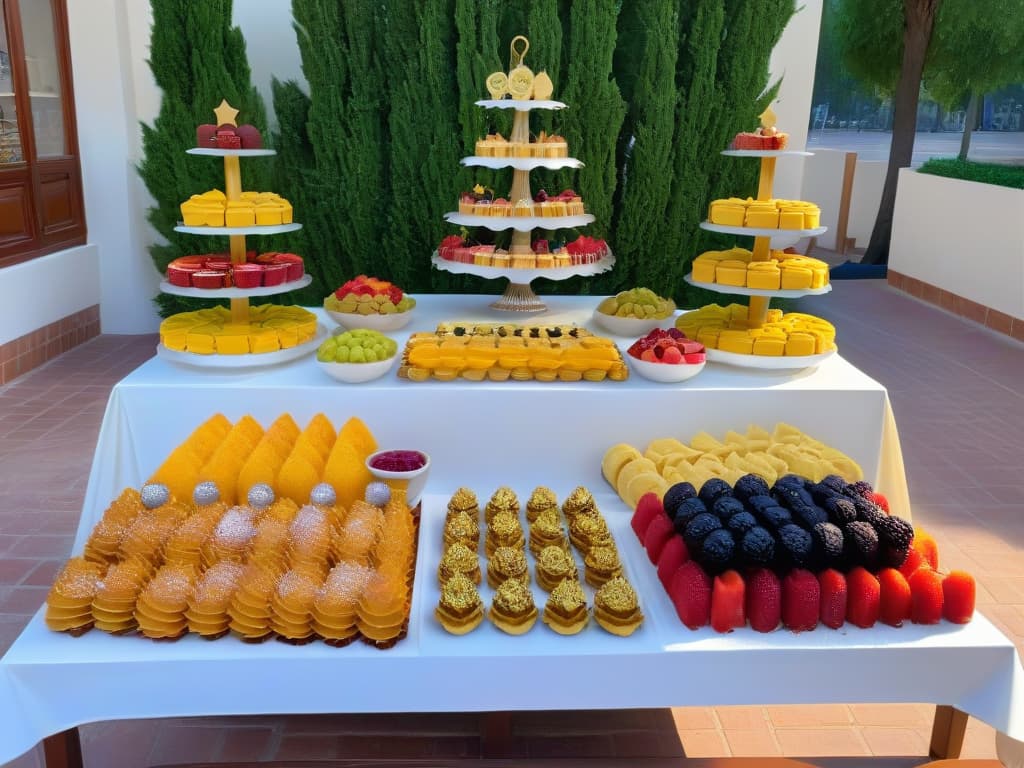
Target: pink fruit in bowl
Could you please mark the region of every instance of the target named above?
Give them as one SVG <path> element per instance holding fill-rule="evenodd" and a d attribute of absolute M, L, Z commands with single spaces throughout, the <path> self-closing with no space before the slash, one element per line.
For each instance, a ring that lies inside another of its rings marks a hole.
<path fill-rule="evenodd" d="M 629 355 L 643 361 L 675 365 L 704 363 L 705 359 L 705 349 L 703 344 L 689 339 L 675 327 L 668 330 L 655 329 L 631 345 L 627 351 Z"/>

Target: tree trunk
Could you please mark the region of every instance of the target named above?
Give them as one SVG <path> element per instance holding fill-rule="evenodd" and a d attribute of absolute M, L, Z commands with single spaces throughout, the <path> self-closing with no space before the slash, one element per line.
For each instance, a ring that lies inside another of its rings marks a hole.
<path fill-rule="evenodd" d="M 901 68 L 894 98 L 892 138 L 887 173 L 875 225 L 862 264 L 887 264 L 899 171 L 911 165 L 915 134 L 920 89 L 925 60 L 932 34 L 937 9 L 941 0 L 904 0 L 904 41 Z"/>
<path fill-rule="evenodd" d="M 969 101 L 966 112 L 960 149 L 958 157 L 961 161 L 967 161 L 973 131 L 977 122 L 981 99 L 980 95 L 976 92 L 972 92 Z"/>
<path fill-rule="evenodd" d="M 940 132 L 942 129 L 942 123 L 944 115 L 944 110 L 942 104 L 936 103 L 935 119 L 933 125 L 932 132 Z"/>

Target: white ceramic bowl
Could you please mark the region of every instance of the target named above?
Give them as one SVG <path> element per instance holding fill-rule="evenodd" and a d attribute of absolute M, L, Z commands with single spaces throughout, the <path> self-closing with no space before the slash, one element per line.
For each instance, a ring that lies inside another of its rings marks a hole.
<path fill-rule="evenodd" d="M 393 366 L 398 358 L 397 354 L 385 360 L 376 362 L 358 363 L 344 363 L 315 361 L 319 367 L 330 376 L 338 381 L 355 384 L 371 381 L 386 375 Z"/>
<path fill-rule="evenodd" d="M 653 363 L 638 359 L 627 353 L 626 357 L 634 371 L 644 378 L 661 383 L 678 383 L 694 377 L 704 369 L 706 363 L 686 364 Z"/>
<path fill-rule="evenodd" d="M 344 329 L 348 330 L 357 329 L 369 329 L 384 332 L 394 331 L 402 328 L 410 322 L 415 308 L 400 313 L 390 314 L 379 314 L 361 315 L 357 313 L 344 313 L 324 308 L 327 314 Z"/>
<path fill-rule="evenodd" d="M 421 450 L 415 449 L 386 449 L 372 453 L 366 460 L 365 464 L 370 473 L 377 479 L 385 481 L 408 481 L 406 490 L 407 502 L 410 508 L 414 508 L 419 502 L 425 487 L 431 464 L 429 454 Z M 425 463 L 422 467 L 416 470 L 404 472 L 382 470 L 372 466 L 372 461 L 382 453 L 387 453 L 393 450 L 413 450 L 424 457 Z"/>
<path fill-rule="evenodd" d="M 593 317 L 595 322 L 603 328 L 616 336 L 638 338 L 646 335 L 656 328 L 667 328 L 674 327 L 674 317 L 670 316 L 666 318 L 656 319 L 641 319 L 613 316 L 595 310 Z"/>

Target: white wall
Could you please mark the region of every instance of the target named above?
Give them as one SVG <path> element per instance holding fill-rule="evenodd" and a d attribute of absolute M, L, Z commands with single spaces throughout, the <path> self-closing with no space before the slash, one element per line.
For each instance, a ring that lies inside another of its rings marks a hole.
<path fill-rule="evenodd" d="M 772 81 L 782 77 L 782 82 L 777 101 L 773 106 L 777 116 L 779 128 L 789 133 L 789 147 L 793 149 L 806 149 L 823 0 L 800 0 L 799 9 L 785 29 L 771 56 L 769 65 Z M 774 184 L 774 195 L 779 198 L 800 198 L 804 168 L 804 157 L 784 158 L 777 163 Z"/>
<path fill-rule="evenodd" d="M 836 249 L 836 230 L 842 191 L 846 152 L 841 150 L 817 149 L 813 157 L 804 158 L 802 184 L 798 197 L 817 203 L 821 209 L 821 224 L 829 228 L 825 234 L 817 238 L 817 244 L 827 249 Z M 850 203 L 850 211 L 847 228 L 847 237 L 855 240 L 855 247 L 866 247 L 876 217 L 887 166 L 882 162 L 857 160 Z"/>
<path fill-rule="evenodd" d="M 1024 319 L 1024 190 L 1020 190 L 917 173 L 911 169 L 901 169 L 899 179 L 889 260 L 890 268 L 1020 319 Z"/>
<path fill-rule="evenodd" d="M 296 36 L 292 26 L 291 0 L 244 0 L 233 4 L 234 23 L 241 29 L 246 40 L 248 56 L 254 85 L 261 91 L 268 108 L 268 117 L 273 119 L 271 85 L 271 80 L 276 77 L 279 81 L 296 80 L 305 88 L 306 82 L 301 69 L 301 59 Z"/>

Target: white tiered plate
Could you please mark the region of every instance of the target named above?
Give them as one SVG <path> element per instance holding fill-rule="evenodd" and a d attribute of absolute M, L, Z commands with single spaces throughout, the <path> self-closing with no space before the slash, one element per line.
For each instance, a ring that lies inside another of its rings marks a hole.
<path fill-rule="evenodd" d="M 823 226 L 809 229 L 790 229 L 746 227 L 713 224 L 705 221 L 699 224 L 700 228 L 708 231 L 726 234 L 759 237 L 794 237 L 798 239 L 804 237 L 815 237 L 825 233 L 828 228 Z"/>
<path fill-rule="evenodd" d="M 559 101 L 549 100 L 542 100 L 486 99 L 476 101 L 475 105 L 486 108 L 513 109 L 520 111 L 527 111 L 538 109 L 559 110 L 568 107 L 565 103 Z"/>
<path fill-rule="evenodd" d="M 318 323 L 316 336 L 309 341 L 291 348 L 258 354 L 236 355 L 205 355 L 168 349 L 161 343 L 156 346 L 157 356 L 170 362 L 210 370 L 244 370 L 276 365 L 292 361 L 316 352 L 320 344 L 328 335 L 328 331 L 323 325 Z"/>
<path fill-rule="evenodd" d="M 692 272 L 684 276 L 684 281 L 691 285 L 724 294 L 752 296 L 760 296 L 782 298 L 797 298 L 810 295 L 822 295 L 831 292 L 832 288 L 830 283 L 820 288 L 806 289 L 782 289 L 774 290 L 725 285 L 716 283 L 699 282 L 692 279 Z"/>
<path fill-rule="evenodd" d="M 469 274 L 490 279 L 505 278 L 516 284 L 527 284 L 538 278 L 544 278 L 554 280 L 563 280 L 576 276 L 593 276 L 610 270 L 615 265 L 615 257 L 611 252 L 596 263 L 563 267 L 537 268 L 510 268 L 485 266 L 445 260 L 435 251 L 432 257 L 432 264 L 438 269 L 455 274 Z"/>
<path fill-rule="evenodd" d="M 484 167 L 494 169 L 499 169 L 508 167 L 518 170 L 532 170 L 538 168 L 557 170 L 565 168 L 580 168 L 585 165 L 579 159 L 568 157 L 555 158 L 511 157 L 498 157 L 470 156 L 462 159 L 461 163 L 466 166 Z"/>
<path fill-rule="evenodd" d="M 230 157 L 260 157 L 273 156 L 277 154 L 275 150 L 267 148 L 251 149 L 237 149 L 203 148 L 197 147 L 186 150 L 187 154 L 203 156 Z"/>
<path fill-rule="evenodd" d="M 512 229 L 529 232 L 535 229 L 543 229 L 550 230 L 575 228 L 585 226 L 595 221 L 595 217 L 590 214 L 557 217 L 517 216 L 502 217 L 481 216 L 456 212 L 448 212 L 444 217 L 447 222 L 468 227 L 481 227 L 493 231 Z"/>
<path fill-rule="evenodd" d="M 189 234 L 215 236 L 220 235 L 270 235 L 291 232 L 301 229 L 303 224 L 295 223 L 277 225 L 257 225 L 245 227 L 219 227 L 197 226 L 187 226 L 180 224 L 174 227 L 175 231 Z"/>
<path fill-rule="evenodd" d="M 741 354 L 706 348 L 706 361 L 750 369 L 771 370 L 798 370 L 817 366 L 837 354 L 835 349 L 825 353 L 806 356 L 765 356 Z"/>
<path fill-rule="evenodd" d="M 813 152 L 798 150 L 757 150 L 735 149 L 730 149 L 721 151 L 721 155 L 740 157 L 757 157 L 761 158 L 768 157 L 791 156 L 814 156 Z"/>
<path fill-rule="evenodd" d="M 240 288 L 236 287 L 213 289 L 208 289 L 176 286 L 165 280 L 160 283 L 160 289 L 162 293 L 197 298 L 238 298 L 268 296 L 279 294 L 301 289 L 309 285 L 312 281 L 311 275 L 305 274 L 301 279 L 272 286 L 264 286 L 253 288 Z"/>

